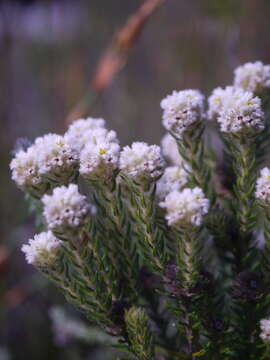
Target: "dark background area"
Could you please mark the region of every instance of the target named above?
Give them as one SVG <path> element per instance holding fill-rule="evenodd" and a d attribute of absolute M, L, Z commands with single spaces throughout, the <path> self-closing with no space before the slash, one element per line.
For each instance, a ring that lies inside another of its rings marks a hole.
<path fill-rule="evenodd" d="M 0 360 L 15 359 L 84 359 L 104 359 L 115 358 L 112 353 L 97 352 L 97 346 L 69 341 L 65 348 L 59 346 L 53 335 L 48 309 L 55 304 L 63 304 L 64 300 L 55 288 L 47 284 L 46 280 L 25 264 L 20 248 L 34 233 L 34 219 L 28 212 L 23 195 L 10 180 L 9 164 L 14 143 L 18 137 L 26 137 L 31 140 L 47 132 L 64 132 L 67 126 L 66 118 L 76 103 L 83 97 L 91 79 L 94 75 L 96 63 L 111 40 L 113 35 L 142 2 L 137 0 L 113 0 L 5 1 L 0 2 L 0 119 L 1 123 L 0 140 L 0 313 Z M 198 88 L 208 95 L 214 87 L 231 84 L 233 68 L 244 62 L 258 60 L 270 64 L 270 39 L 269 32 L 270 2 L 266 0 L 168 0 L 151 18 L 131 51 L 127 64 L 101 96 L 89 115 L 103 117 L 107 120 L 109 128 L 116 130 L 123 145 L 136 140 L 159 143 L 162 135 L 160 100 L 173 89 Z M 80 316 L 68 308 L 73 317 Z"/>

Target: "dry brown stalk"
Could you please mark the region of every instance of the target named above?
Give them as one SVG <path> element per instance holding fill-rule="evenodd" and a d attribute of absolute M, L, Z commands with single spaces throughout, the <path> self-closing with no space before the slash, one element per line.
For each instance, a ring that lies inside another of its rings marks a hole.
<path fill-rule="evenodd" d="M 133 47 L 141 32 L 145 24 L 150 17 L 166 0 L 145 0 L 136 12 L 130 16 L 125 24 L 115 35 L 111 43 L 100 59 L 97 65 L 94 77 L 90 84 L 90 87 L 87 92 L 85 97 L 75 106 L 68 116 L 66 121 L 68 124 L 79 118 L 87 115 L 98 96 L 102 92 L 107 88 L 115 77 L 124 66 L 126 64 L 129 50 Z"/>

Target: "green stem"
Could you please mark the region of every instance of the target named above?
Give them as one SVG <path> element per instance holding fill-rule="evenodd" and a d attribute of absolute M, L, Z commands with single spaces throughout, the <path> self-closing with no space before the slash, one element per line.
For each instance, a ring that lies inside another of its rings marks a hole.
<path fill-rule="evenodd" d="M 138 277 L 138 268 L 136 256 L 133 249 L 131 229 L 127 216 L 127 211 L 122 200 L 121 191 L 121 185 L 115 184 L 112 188 L 105 186 L 100 187 L 97 189 L 100 201 L 102 202 L 104 212 L 107 232 L 109 230 L 111 236 L 107 239 L 112 243 L 107 245 L 115 270 L 118 274 L 117 278 L 123 278 L 125 290 L 129 297 L 133 296 L 138 297 L 138 285 L 137 281 Z M 121 272 L 123 268 L 125 268 L 125 273 Z"/>
<path fill-rule="evenodd" d="M 216 199 L 216 194 L 210 180 L 211 180 L 211 170 L 207 162 L 205 154 L 205 148 L 203 136 L 204 132 L 204 126 L 202 123 L 192 128 L 185 132 L 184 131 L 183 137 L 176 139 L 178 145 L 178 149 L 181 156 L 189 166 L 189 169 L 186 169 L 189 175 L 189 179 L 192 185 L 200 187 L 211 201 L 212 204 L 214 204 Z"/>
<path fill-rule="evenodd" d="M 182 310 L 183 314 L 183 319 L 185 323 L 185 331 L 188 345 L 187 348 L 188 355 L 188 359 L 193 360 L 197 358 L 193 355 L 197 350 L 198 352 L 198 331 L 194 329 L 194 322 L 192 318 L 192 310 L 190 305 L 190 299 L 185 298 L 181 300 L 181 302 L 180 306 Z"/>
<path fill-rule="evenodd" d="M 54 268 L 51 272 L 50 270 L 50 277 L 65 294 L 72 299 L 76 299 L 78 296 L 71 285 L 71 283 L 68 284 L 65 280 L 63 276 L 63 274 L 61 274 L 57 271 Z M 86 310 L 89 308 L 83 304 L 82 303 L 81 307 Z"/>
<path fill-rule="evenodd" d="M 194 287 L 198 281 L 200 275 L 201 261 L 201 252 L 202 246 L 199 237 L 199 230 L 195 229 L 187 229 L 181 232 L 181 237 L 177 245 L 177 262 L 180 269 L 181 286 L 188 291 Z"/>
<path fill-rule="evenodd" d="M 98 319 L 92 310 L 96 311 L 97 306 L 97 302 L 92 302 L 92 298 L 86 298 L 85 294 L 79 293 L 77 287 L 74 283 L 73 279 L 68 279 L 66 276 L 62 266 L 58 266 L 48 269 L 40 269 L 44 274 L 58 286 L 66 297 L 68 301 L 75 305 L 78 308 L 84 311 L 87 316 L 91 319 L 101 323 L 108 323 L 109 321 L 106 316 L 106 313 L 101 309 L 99 309 Z"/>
<path fill-rule="evenodd" d="M 237 176 L 236 184 L 235 189 L 235 194 L 237 198 L 238 202 L 237 216 L 240 226 L 240 230 L 243 236 L 247 236 L 251 234 L 254 224 L 250 223 L 250 220 L 253 219 L 252 215 L 254 207 L 254 196 L 253 196 L 255 185 L 254 177 L 255 165 L 255 155 L 251 145 L 245 138 L 241 138 L 239 144 L 239 152 L 235 159 L 235 168 Z"/>
<path fill-rule="evenodd" d="M 263 207 L 264 215 L 263 232 L 264 230 L 264 238 L 265 244 L 264 242 L 263 256 L 263 260 L 262 265 L 263 269 L 268 279 L 268 277 L 270 273 L 270 211 L 268 207 Z"/>
<path fill-rule="evenodd" d="M 180 269 L 179 274 L 180 285 L 183 291 L 183 295 L 180 301 L 181 302 L 182 312 L 184 316 L 185 328 L 188 344 L 188 352 L 191 360 L 195 359 L 194 353 L 199 350 L 198 320 L 202 318 L 199 305 L 200 299 L 197 300 L 197 305 L 193 306 L 192 298 L 200 296 L 201 294 L 195 292 L 200 278 L 201 266 L 201 252 L 202 248 L 200 236 L 200 229 L 191 228 L 189 229 L 185 229 L 181 231 L 181 235 L 176 248 L 177 263 Z M 195 327 L 195 322 L 198 325 Z"/>
<path fill-rule="evenodd" d="M 269 360 L 270 358 L 270 345 L 266 345 L 266 349 L 262 357 L 262 360 Z"/>
<path fill-rule="evenodd" d="M 127 339 L 129 346 L 130 351 L 135 355 L 138 360 L 154 360 L 154 349 L 153 336 L 150 330 L 149 323 L 149 319 L 147 314 L 145 310 L 141 308 L 131 307 L 125 314 L 125 319 L 127 335 Z"/>
<path fill-rule="evenodd" d="M 124 178 L 129 188 L 130 196 L 130 206 L 131 216 L 136 225 L 138 241 L 138 246 L 146 264 L 151 267 L 153 271 L 160 274 L 164 273 L 165 266 L 168 260 L 168 256 L 165 244 L 165 235 L 157 225 L 155 197 L 155 193 L 156 187 L 154 183 L 144 187 L 134 183 L 128 179 Z"/>
<path fill-rule="evenodd" d="M 77 239 L 74 240 L 75 244 L 70 241 L 66 242 L 63 247 L 70 262 L 73 266 L 76 271 L 76 277 L 77 277 L 76 281 L 80 281 L 83 285 L 83 290 L 87 293 L 91 300 L 99 310 L 102 313 L 107 314 L 109 310 L 109 306 L 104 296 L 102 296 L 98 290 L 97 286 L 104 287 L 103 280 L 100 276 L 97 283 L 95 265 L 91 255 L 88 250 L 86 246 L 83 250 L 76 242 Z M 107 295 L 111 295 L 109 291 Z"/>
<path fill-rule="evenodd" d="M 234 187 L 234 192 L 236 199 L 234 206 L 234 211 L 238 226 L 239 226 L 239 233 L 238 240 L 236 243 L 236 260 L 238 264 L 238 270 L 241 270 L 247 263 L 251 254 L 253 244 L 252 243 L 252 239 L 253 231 L 256 225 L 256 217 L 254 193 L 256 182 L 256 152 L 254 139 L 247 136 L 243 136 L 239 137 L 232 137 L 226 140 L 227 145 L 231 153 L 233 160 L 233 166 L 236 177 L 236 181 Z"/>

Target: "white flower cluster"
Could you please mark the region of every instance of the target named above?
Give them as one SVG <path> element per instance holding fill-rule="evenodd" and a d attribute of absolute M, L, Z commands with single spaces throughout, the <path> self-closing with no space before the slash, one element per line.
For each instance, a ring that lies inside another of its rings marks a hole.
<path fill-rule="evenodd" d="M 68 143 L 64 136 L 59 135 L 55 134 L 48 134 L 44 136 L 37 138 L 35 142 L 35 150 L 38 154 L 38 163 L 39 173 L 45 176 L 49 179 L 60 183 L 70 181 L 75 174 L 78 168 L 78 156 L 76 152 L 71 147 Z"/>
<path fill-rule="evenodd" d="M 205 196 L 203 192 L 200 188 L 196 187 L 192 189 L 186 187 L 182 192 L 177 191 L 173 191 L 167 195 L 164 201 L 160 203 L 160 206 L 166 210 L 166 218 L 170 226 L 178 227 L 195 226 L 200 226 L 202 223 L 204 215 L 208 213 L 210 202 Z"/>
<path fill-rule="evenodd" d="M 12 178 L 17 184 L 21 188 L 26 191 L 39 193 L 40 196 L 47 190 L 49 181 L 55 182 L 59 184 L 64 183 L 69 181 L 76 175 L 78 167 L 78 158 L 77 154 L 67 143 L 64 137 L 56 134 L 48 134 L 42 137 L 38 137 L 35 141 L 33 145 L 26 150 L 19 150 L 11 161 L 10 166 L 12 173 Z"/>
<path fill-rule="evenodd" d="M 270 88 L 270 65 L 264 65 L 261 61 L 257 61 L 253 63 L 250 62 L 236 68 L 234 72 L 235 75 L 234 80 L 234 84 L 236 87 L 240 87 L 245 90 L 250 91 L 255 93 L 259 93 L 265 88 Z"/>
<path fill-rule="evenodd" d="M 110 180 L 113 175 L 113 173 L 118 167 L 120 148 L 118 144 L 114 142 L 104 141 L 100 140 L 97 144 L 90 143 L 85 146 L 81 153 L 80 158 L 80 167 L 79 171 L 82 176 L 89 180 Z"/>
<path fill-rule="evenodd" d="M 257 180 L 256 184 L 256 188 L 255 197 L 260 200 L 261 200 L 270 205 L 270 169 L 266 167 L 262 169 L 260 173 L 260 177 Z"/>
<path fill-rule="evenodd" d="M 105 129 L 105 120 L 101 118 L 91 118 L 89 117 L 85 119 L 79 119 L 73 122 L 69 127 L 65 134 L 65 138 L 72 148 L 76 150 L 79 154 L 83 148 L 90 140 L 93 136 L 93 132 L 98 129 Z"/>
<path fill-rule="evenodd" d="M 251 92 L 243 92 L 242 96 L 234 96 L 226 98 L 224 102 L 222 110 L 219 113 L 217 120 L 220 125 L 220 131 L 228 133 L 253 133 L 264 129 L 264 125 L 263 118 L 264 114 L 261 108 L 261 101 L 259 97 L 255 97 Z"/>
<path fill-rule="evenodd" d="M 120 162 L 119 166 L 123 174 L 124 174 L 136 181 L 141 182 L 155 180 L 161 176 L 163 172 L 165 163 L 161 154 L 161 150 L 159 146 L 155 145 L 149 145 L 144 142 L 135 142 L 130 146 L 125 146 L 120 154 Z"/>
<path fill-rule="evenodd" d="M 224 88 L 219 87 L 215 89 L 214 89 L 212 93 L 208 99 L 208 119 L 216 119 L 216 118 L 220 113 L 220 112 L 224 110 L 224 104 L 225 106 L 228 104 L 241 98 L 245 92 L 244 91 L 243 89 L 232 86 L 228 86 Z"/>
<path fill-rule="evenodd" d="M 177 190 L 177 191 L 182 189 L 187 183 L 188 179 L 188 175 L 184 168 L 176 166 L 171 166 L 173 167 L 167 167 L 164 172 L 164 173 L 157 183 L 156 194 L 158 199 L 163 200 L 164 200 L 167 195 L 171 192 Z"/>
<path fill-rule="evenodd" d="M 85 145 L 85 146 L 90 143 L 97 144 L 101 141 L 106 142 L 113 142 L 119 144 L 119 139 L 118 141 L 117 135 L 115 131 L 111 130 L 110 131 L 105 128 L 95 129 L 91 134 L 91 136 L 88 141 Z"/>
<path fill-rule="evenodd" d="M 45 195 L 41 198 L 44 205 L 44 215 L 49 228 L 50 229 L 55 232 L 64 232 L 84 225 L 86 222 L 91 209 L 90 205 L 87 202 L 85 196 L 79 193 L 78 186 L 74 184 L 69 184 L 71 185 L 58 187 L 54 189 L 52 195 Z"/>
<path fill-rule="evenodd" d="M 108 131 L 105 127 L 105 120 L 98 118 L 89 118 L 85 119 L 80 119 L 71 124 L 65 135 L 65 138 L 71 146 L 78 154 L 80 158 L 80 174 L 88 180 L 109 180 L 112 176 L 114 171 L 118 166 L 119 154 L 120 150 L 119 143 L 115 131 Z"/>
<path fill-rule="evenodd" d="M 40 197 L 49 189 L 49 182 L 52 186 L 66 184 L 73 181 L 78 173 L 79 168 L 82 175 L 90 179 L 108 178 L 112 176 L 113 171 L 118 167 L 119 153 L 120 152 L 119 143 L 115 131 L 108 131 L 105 127 L 105 119 L 100 119 L 89 118 L 85 119 L 79 119 L 72 124 L 64 136 L 53 134 L 48 134 L 35 140 L 34 144 L 26 150 L 19 150 L 10 164 L 12 174 L 12 178 L 17 184 L 22 189 Z"/>
<path fill-rule="evenodd" d="M 59 259 L 61 255 L 61 241 L 56 238 L 51 231 L 43 232 L 34 236 L 34 239 L 30 239 L 28 245 L 23 245 L 22 250 L 25 254 L 26 259 L 28 263 L 36 266 L 41 268 L 53 266 Z"/>
<path fill-rule="evenodd" d="M 161 146 L 162 152 L 165 158 L 173 165 L 177 166 L 181 166 L 185 163 L 181 156 L 178 150 L 178 148 L 176 140 L 168 133 L 166 134 L 165 134 L 161 141 Z"/>
<path fill-rule="evenodd" d="M 40 193 L 38 194 L 43 194 L 47 186 L 47 182 L 44 177 L 40 173 L 38 163 L 38 154 L 34 146 L 30 146 L 26 151 L 22 150 L 18 151 L 15 156 L 12 160 L 10 164 L 10 168 L 12 172 L 12 178 L 16 183 L 19 187 L 26 191 L 35 192 Z"/>
<path fill-rule="evenodd" d="M 270 319 L 264 319 L 260 321 L 260 325 L 261 331 L 260 336 L 261 338 L 264 342 L 269 344 L 270 342 Z"/>
<path fill-rule="evenodd" d="M 200 121 L 204 116 L 204 97 L 200 91 L 196 90 L 185 90 L 177 92 L 173 90 L 173 93 L 162 100 L 160 105 L 163 110 L 163 124 L 166 129 L 174 134 L 178 137 L 181 137 L 183 133 L 189 126 L 195 123 Z"/>

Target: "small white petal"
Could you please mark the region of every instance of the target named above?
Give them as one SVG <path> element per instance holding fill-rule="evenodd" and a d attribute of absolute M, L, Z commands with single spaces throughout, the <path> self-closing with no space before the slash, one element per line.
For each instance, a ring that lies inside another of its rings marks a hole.
<path fill-rule="evenodd" d="M 154 180 L 158 178 L 163 173 L 164 165 L 165 164 L 161 153 L 160 147 L 156 145 L 149 145 L 143 142 L 135 142 L 130 146 L 125 146 L 120 154 L 120 164 L 119 166 L 122 172 L 123 173 L 137 181 L 145 181 Z"/>
<path fill-rule="evenodd" d="M 260 200 L 261 200 L 270 205 L 270 172 L 269 168 L 266 167 L 262 169 L 260 173 L 260 177 L 257 180 L 256 184 L 256 188 L 255 197 Z"/>
<path fill-rule="evenodd" d="M 78 156 L 76 152 L 72 149 L 64 137 L 60 135 L 54 134 L 47 134 L 46 136 L 40 137 L 35 140 L 35 150 L 37 151 L 39 172 L 50 180 L 57 181 L 66 180 L 72 177 L 78 166 Z"/>
<path fill-rule="evenodd" d="M 164 200 L 167 195 L 171 192 L 175 190 L 181 190 L 186 184 L 188 179 L 188 175 L 184 168 L 175 166 L 171 167 L 167 167 L 164 172 L 163 176 L 158 180 L 157 185 L 156 194 L 159 200 Z"/>
<path fill-rule="evenodd" d="M 12 179 L 14 180 L 18 187 L 27 192 L 34 193 L 39 196 L 43 195 L 47 188 L 48 182 L 44 175 L 40 172 L 40 168 L 38 158 L 38 153 L 36 145 L 31 145 L 26 151 L 20 150 L 16 153 L 10 164 L 10 168 L 12 173 Z"/>
<path fill-rule="evenodd" d="M 236 68 L 234 72 L 235 75 L 234 80 L 234 85 L 243 89 L 249 91 L 257 93 L 266 88 L 270 88 L 270 65 L 264 65 L 261 61 L 257 61 L 253 63 L 250 62 Z"/>
<path fill-rule="evenodd" d="M 87 202 L 85 196 L 79 193 L 78 186 L 74 184 L 70 184 L 68 187 L 64 186 L 58 187 L 54 189 L 52 195 L 45 195 L 41 198 L 44 205 L 44 215 L 49 228 L 54 231 L 63 231 L 81 226 L 87 221 L 87 216 L 90 212 L 91 209 L 89 204 Z"/>
<path fill-rule="evenodd" d="M 205 196 L 203 192 L 200 188 L 197 187 L 192 189 L 186 188 L 181 192 L 176 190 L 169 193 L 166 197 L 164 201 L 160 203 L 160 206 L 166 210 L 166 218 L 170 226 L 179 227 L 190 225 L 200 226 L 203 220 L 204 215 L 208 213 L 210 202 Z"/>
<path fill-rule="evenodd" d="M 120 147 L 118 143 L 109 141 L 105 139 L 98 139 L 97 143 L 88 143 L 84 148 L 81 153 L 80 158 L 80 167 L 79 171 L 82 176 L 89 180 L 109 180 L 113 175 L 114 170 L 118 168 L 119 157 L 120 151 Z"/>
<path fill-rule="evenodd" d="M 261 338 L 265 343 L 270 344 L 270 319 L 263 319 L 260 321 L 260 325 L 261 331 L 260 336 Z"/>
<path fill-rule="evenodd" d="M 221 131 L 227 133 L 243 133 L 252 132 L 252 133 L 260 131 L 264 129 L 264 124 L 263 120 L 264 114 L 261 108 L 261 101 L 259 97 L 254 97 L 253 93 L 241 90 L 233 93 L 229 94 L 222 99 L 222 105 L 217 116 L 217 122 L 219 123 Z"/>
<path fill-rule="evenodd" d="M 105 127 L 105 120 L 100 118 L 89 118 L 84 119 L 80 119 L 72 123 L 69 127 L 67 131 L 64 136 L 69 145 L 79 154 L 86 145 L 90 143 L 96 143 L 97 139 L 101 139 L 109 141 L 119 143 L 115 131 L 108 131 Z"/>
<path fill-rule="evenodd" d="M 232 101 L 232 98 L 236 100 L 240 98 L 245 93 L 243 89 L 232 86 L 228 86 L 224 88 L 219 87 L 213 90 L 212 94 L 209 96 L 208 101 L 208 113 L 207 113 L 209 120 L 216 119 L 216 118 L 224 108 L 224 104 L 228 103 L 228 100 Z"/>
<path fill-rule="evenodd" d="M 22 250 L 25 254 L 26 259 L 28 263 L 40 267 L 47 267 L 55 263 L 59 259 L 61 246 L 61 241 L 56 238 L 51 231 L 43 232 L 34 236 L 34 239 L 30 239 L 28 244 L 22 246 Z"/>
<path fill-rule="evenodd" d="M 200 91 L 196 90 L 185 90 L 177 92 L 173 90 L 173 93 L 162 100 L 160 105 L 163 110 L 163 124 L 166 129 L 171 132 L 175 134 L 176 136 L 181 137 L 184 131 L 191 125 L 199 121 L 203 118 L 204 114 L 204 97 Z"/>

